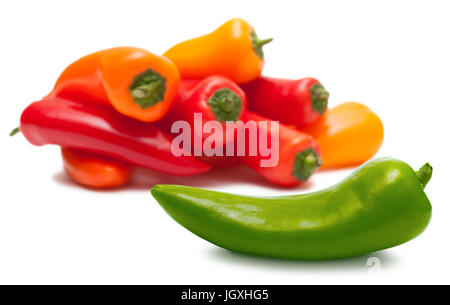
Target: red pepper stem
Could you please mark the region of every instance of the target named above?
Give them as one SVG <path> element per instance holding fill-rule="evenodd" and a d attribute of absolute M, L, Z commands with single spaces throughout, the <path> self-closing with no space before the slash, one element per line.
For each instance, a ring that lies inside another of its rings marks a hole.
<path fill-rule="evenodd" d="M 322 162 L 321 158 L 313 148 L 308 148 L 296 154 L 296 156 L 293 168 L 293 176 L 295 177 L 300 181 L 305 181 L 321 166 Z"/>
<path fill-rule="evenodd" d="M 233 91 L 227 88 L 222 88 L 215 91 L 208 100 L 208 104 L 215 115 L 217 120 L 220 122 L 233 121 L 234 123 L 238 119 L 241 112 L 242 105 L 242 101 L 240 97 Z"/>
<path fill-rule="evenodd" d="M 312 105 L 313 110 L 320 114 L 323 114 L 327 108 L 328 104 L 329 92 L 325 89 L 323 85 L 319 84 L 314 84 L 310 89 Z"/>
<path fill-rule="evenodd" d="M 417 171 L 416 172 L 418 178 L 423 188 L 425 188 L 425 187 L 430 180 L 432 176 L 433 169 L 431 165 L 428 163 L 426 163 Z"/>
<path fill-rule="evenodd" d="M 17 127 L 15 128 L 11 131 L 9 135 L 12 136 L 13 136 L 20 132 L 20 129 L 21 128 Z"/>

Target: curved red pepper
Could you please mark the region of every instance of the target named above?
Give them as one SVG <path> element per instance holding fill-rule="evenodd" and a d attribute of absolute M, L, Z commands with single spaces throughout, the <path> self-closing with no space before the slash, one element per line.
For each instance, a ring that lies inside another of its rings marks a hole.
<path fill-rule="evenodd" d="M 247 97 L 248 107 L 250 110 L 262 115 L 266 116 L 271 119 L 277 120 L 287 125 L 294 125 L 300 128 L 312 124 L 324 113 L 327 108 L 329 94 L 320 83 L 319 81 L 313 78 L 305 78 L 297 80 L 284 79 L 265 77 L 260 77 L 249 83 L 241 85 L 244 90 Z"/>
<path fill-rule="evenodd" d="M 321 159 L 319 147 L 312 137 L 307 134 L 288 127 L 279 123 L 279 142 L 278 149 L 274 152 L 278 154 L 278 161 L 275 166 L 261 167 L 261 160 L 267 160 L 270 156 L 263 156 L 259 147 L 256 156 L 251 156 L 249 150 L 250 145 L 248 133 L 246 133 L 246 155 L 238 157 L 241 161 L 257 171 L 258 173 L 271 182 L 286 187 L 294 186 L 307 180 L 321 165 Z M 247 110 L 242 119 L 244 123 L 251 121 L 255 122 L 257 127 L 258 139 L 265 136 L 267 139 L 268 147 L 273 147 L 274 144 L 271 140 L 272 133 L 277 131 L 271 123 L 272 121 Z M 259 122 L 267 122 L 267 129 L 259 128 Z"/>
<path fill-rule="evenodd" d="M 197 143 L 202 145 L 206 139 L 211 136 L 212 133 L 203 132 L 203 130 L 194 128 L 194 114 L 201 114 L 202 118 L 201 127 L 208 121 L 216 121 L 220 122 L 225 132 L 225 121 L 234 122 L 240 119 L 247 107 L 246 96 L 240 87 L 232 81 L 222 76 L 211 76 L 201 80 L 185 80 L 181 81 L 179 92 L 168 114 L 160 121 L 156 123 L 166 131 L 170 133 L 173 122 L 181 120 L 188 122 L 191 127 L 191 133 L 192 137 L 191 141 L 193 147 L 196 142 L 194 138 L 196 134 L 202 140 Z M 214 138 L 215 147 L 224 147 L 228 143 L 234 139 L 233 134 L 223 132 L 223 138 Z"/>
<path fill-rule="evenodd" d="M 203 173 L 211 167 L 199 161 L 193 157 L 187 156 L 175 157 L 171 151 L 171 137 L 151 123 L 145 123 L 123 116 L 110 107 L 106 106 L 80 102 L 59 98 L 47 98 L 30 105 L 22 112 L 20 130 L 29 142 L 35 145 L 53 144 L 92 152 L 125 161 L 131 164 L 174 175 L 191 175 Z"/>

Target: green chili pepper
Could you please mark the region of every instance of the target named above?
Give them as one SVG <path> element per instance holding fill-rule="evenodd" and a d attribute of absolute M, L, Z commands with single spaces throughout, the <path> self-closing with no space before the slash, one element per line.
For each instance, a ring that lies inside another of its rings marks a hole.
<path fill-rule="evenodd" d="M 307 194 L 273 197 L 248 197 L 182 186 L 168 185 L 157 185 L 152 188 L 152 194 L 170 216 L 193 233 L 221 247 L 234 251 L 272 257 L 311 260 L 345 258 L 370 253 L 399 245 L 413 239 L 425 229 L 431 217 L 431 205 L 423 189 L 431 177 L 432 167 L 426 163 L 417 173 L 405 162 L 389 158 L 381 158 L 366 163 L 341 182 L 327 189 Z"/>

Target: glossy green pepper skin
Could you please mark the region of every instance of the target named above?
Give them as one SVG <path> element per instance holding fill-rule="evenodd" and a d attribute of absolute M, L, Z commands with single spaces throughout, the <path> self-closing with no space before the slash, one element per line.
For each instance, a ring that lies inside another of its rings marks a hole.
<path fill-rule="evenodd" d="M 168 185 L 157 185 L 152 188 L 152 194 L 170 216 L 193 233 L 221 247 L 234 251 L 257 255 L 281 258 L 312 260 L 335 259 L 356 256 L 396 246 L 413 239 L 425 229 L 431 218 L 431 205 L 423 190 L 431 175 L 432 168 L 427 163 L 417 173 L 407 164 L 401 161 L 389 158 L 380 158 L 364 164 L 341 182 L 324 190 L 307 194 L 273 197 L 249 197 L 182 186 Z"/>

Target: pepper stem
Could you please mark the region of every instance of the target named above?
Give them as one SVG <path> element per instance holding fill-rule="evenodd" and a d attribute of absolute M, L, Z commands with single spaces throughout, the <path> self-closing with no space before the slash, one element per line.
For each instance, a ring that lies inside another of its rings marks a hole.
<path fill-rule="evenodd" d="M 418 178 L 423 188 L 425 188 L 425 187 L 430 180 L 432 176 L 433 169 L 431 165 L 428 163 L 426 163 L 417 171 L 416 172 Z"/>
<path fill-rule="evenodd" d="M 17 127 L 15 128 L 11 131 L 9 135 L 12 136 L 13 136 L 20 132 L 20 129 L 21 128 Z"/>
<path fill-rule="evenodd" d="M 255 31 L 252 30 L 250 33 L 253 48 L 256 54 L 262 59 L 264 58 L 264 55 L 262 47 L 273 40 L 273 38 L 261 39 L 258 38 Z"/>
<path fill-rule="evenodd" d="M 131 94 L 133 97 L 134 98 L 138 99 L 142 99 L 147 97 L 151 95 L 155 90 L 159 84 L 155 82 L 153 83 L 151 83 L 139 86 L 131 90 Z"/>
<path fill-rule="evenodd" d="M 158 103 L 163 101 L 166 89 L 166 79 L 161 75 L 157 72 L 151 69 L 147 69 L 147 70 L 136 76 L 133 81 L 129 88 L 129 91 L 133 99 L 134 103 L 141 107 L 143 109 L 153 106 Z"/>
<path fill-rule="evenodd" d="M 321 158 L 313 148 L 303 150 L 302 152 L 297 153 L 294 163 L 293 171 L 292 175 L 300 181 L 305 181 L 321 166 L 322 162 Z"/>
<path fill-rule="evenodd" d="M 222 88 L 215 91 L 208 100 L 208 104 L 211 108 L 215 115 L 217 120 L 220 122 L 233 121 L 233 122 L 237 121 L 241 112 L 242 105 L 242 101 L 240 97 L 233 91 L 227 88 Z"/>
<path fill-rule="evenodd" d="M 325 89 L 323 85 L 319 84 L 314 84 L 310 89 L 312 104 L 312 106 L 313 110 L 320 114 L 323 114 L 327 108 L 328 104 L 329 92 Z"/>
<path fill-rule="evenodd" d="M 273 39 L 274 38 L 260 39 L 257 38 L 254 42 L 254 45 L 257 47 L 261 47 L 268 43 L 270 43 Z"/>

